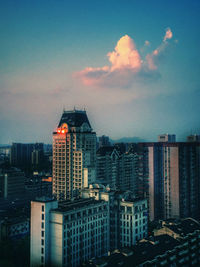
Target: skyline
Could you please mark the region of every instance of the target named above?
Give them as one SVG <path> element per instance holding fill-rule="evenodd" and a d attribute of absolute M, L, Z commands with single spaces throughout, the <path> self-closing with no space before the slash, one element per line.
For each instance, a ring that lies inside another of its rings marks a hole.
<path fill-rule="evenodd" d="M 186 136 L 192 133 L 200 134 L 199 112 L 200 86 L 200 78 L 199 74 L 200 60 L 198 51 L 200 44 L 198 30 L 200 23 L 198 16 L 200 9 L 200 2 L 195 0 L 188 1 L 162 2 L 153 1 L 149 2 L 141 1 L 83 1 L 48 1 L 20 2 L 8 1 L 2 3 L 0 20 L 2 36 L 2 41 L 0 47 L 1 67 L 0 104 L 0 118 L 1 128 L 0 143 L 41 141 L 47 143 L 51 142 L 52 134 L 58 123 L 63 108 L 71 110 L 74 106 L 78 109 L 86 108 L 93 129 L 100 135 L 104 134 L 116 139 L 123 137 L 139 137 L 148 141 L 156 140 L 158 134 L 167 133 L 176 134 L 179 140 L 184 140 Z"/>

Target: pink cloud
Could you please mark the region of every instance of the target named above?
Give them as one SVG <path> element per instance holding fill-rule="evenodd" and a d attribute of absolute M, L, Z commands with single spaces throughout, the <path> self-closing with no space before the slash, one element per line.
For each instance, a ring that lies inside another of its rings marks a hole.
<path fill-rule="evenodd" d="M 141 67 L 141 60 L 140 55 L 138 51 L 135 46 L 134 41 L 127 35 L 126 35 L 121 38 L 120 39 L 117 44 L 114 51 L 113 52 L 109 52 L 107 55 L 112 65 L 111 67 L 111 71 L 117 70 L 124 69 L 124 68 L 131 69 L 134 71 L 138 71 Z"/>
<path fill-rule="evenodd" d="M 163 41 L 166 41 L 167 39 L 171 39 L 173 36 L 172 32 L 170 28 L 167 28 Z"/>
<path fill-rule="evenodd" d="M 160 75 L 154 75 L 157 70 L 157 65 L 159 57 L 163 52 L 167 45 L 167 39 L 172 39 L 172 33 L 169 27 L 166 31 L 164 38 L 161 44 L 151 53 L 146 55 L 145 59 L 142 60 L 141 56 L 135 45 L 133 39 L 127 35 L 122 36 L 117 43 L 117 44 L 113 51 L 108 53 L 107 56 L 110 63 L 110 66 L 99 67 L 95 68 L 88 67 L 79 72 L 75 73 L 75 77 L 79 79 L 84 84 L 88 86 L 119 87 L 128 87 L 135 81 L 141 81 L 143 77 L 143 79 L 148 79 L 153 77 L 157 77 Z M 149 41 L 144 41 L 146 46 L 150 45 Z"/>
<path fill-rule="evenodd" d="M 152 53 L 148 54 L 147 53 L 146 60 L 147 64 L 149 69 L 152 70 L 156 70 L 157 68 L 157 64 L 159 60 L 159 58 L 163 53 L 168 45 L 167 39 L 171 39 L 173 35 L 171 29 L 169 28 L 166 29 L 165 35 L 162 42 Z"/>

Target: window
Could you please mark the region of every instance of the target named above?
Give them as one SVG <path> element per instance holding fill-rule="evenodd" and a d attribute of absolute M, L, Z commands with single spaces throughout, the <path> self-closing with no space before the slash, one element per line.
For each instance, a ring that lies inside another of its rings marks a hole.
<path fill-rule="evenodd" d="M 41 261 L 43 264 L 44 260 L 44 257 L 42 255 L 41 257 Z"/>
<path fill-rule="evenodd" d="M 44 212 L 44 205 L 42 205 L 42 212 Z"/>
<path fill-rule="evenodd" d="M 44 222 L 41 223 L 41 228 L 44 229 Z"/>
<path fill-rule="evenodd" d="M 42 214 L 42 220 L 44 220 L 44 214 Z"/>
<path fill-rule="evenodd" d="M 41 250 L 41 254 L 44 254 L 44 248 L 42 246 Z"/>
<path fill-rule="evenodd" d="M 44 231 L 41 231 L 41 236 L 44 237 Z"/>
<path fill-rule="evenodd" d="M 44 243 L 44 239 L 41 239 L 41 244 L 43 247 Z"/>

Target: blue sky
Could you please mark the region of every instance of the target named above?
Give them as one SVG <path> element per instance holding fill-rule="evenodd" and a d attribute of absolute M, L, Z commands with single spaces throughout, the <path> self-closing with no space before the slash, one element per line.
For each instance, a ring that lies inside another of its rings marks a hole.
<path fill-rule="evenodd" d="M 105 134 L 113 138 L 137 136 L 143 139 L 155 141 L 158 134 L 167 132 L 177 134 L 179 140 L 183 140 L 188 133 L 200 133 L 200 107 L 199 103 L 200 95 L 200 57 L 199 53 L 200 41 L 199 29 L 200 25 L 199 15 L 200 9 L 200 4 L 199 0 L 175 1 L 99 1 L 95 0 L 87 1 L 18 1 L 2 1 L 0 15 L 1 40 L 0 45 L 0 120 L 1 126 L 0 143 L 42 141 L 47 143 L 51 141 L 51 135 L 59 120 L 63 109 L 86 108 L 91 124 L 98 135 Z M 171 32 L 172 36 L 164 41 L 167 30 Z"/>

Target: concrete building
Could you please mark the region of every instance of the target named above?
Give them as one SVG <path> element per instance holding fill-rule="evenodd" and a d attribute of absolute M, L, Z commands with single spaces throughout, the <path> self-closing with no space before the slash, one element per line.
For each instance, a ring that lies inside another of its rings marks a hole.
<path fill-rule="evenodd" d="M 80 199 L 58 203 L 57 201 L 45 199 L 31 202 L 31 267 L 46 266 L 73 266 L 71 267 L 79 266 L 84 262 L 91 258 L 106 255 L 109 250 L 109 207 L 108 202 L 101 200 L 94 200 L 94 198 L 88 199 Z"/>
<path fill-rule="evenodd" d="M 148 148 L 149 183 L 149 204 L 150 220 L 160 219 L 192 217 L 196 219 L 200 218 L 199 210 L 200 206 L 200 143 L 196 142 L 186 143 L 182 142 L 172 143 L 165 142 L 161 143 L 143 143 L 143 146 Z"/>
<path fill-rule="evenodd" d="M 53 193 L 55 197 L 59 200 L 64 199 L 69 199 L 72 197 L 77 195 L 79 190 L 84 187 L 87 187 L 90 183 L 95 181 L 96 175 L 96 133 L 92 131 L 92 129 L 85 111 L 71 110 L 73 111 L 64 111 L 62 115 L 61 119 L 56 130 L 53 134 Z"/>
<path fill-rule="evenodd" d="M 117 248 L 133 246 L 139 240 L 143 238 L 147 237 L 148 231 L 148 216 L 147 199 L 138 199 L 134 198 L 131 192 L 125 192 L 121 191 L 113 190 L 108 187 L 107 188 L 102 185 L 97 184 L 93 184 L 88 188 L 82 189 L 81 194 L 82 198 L 94 197 L 97 200 L 103 200 L 109 203 L 110 217 L 110 227 L 109 231 L 110 235 L 110 249 L 111 251 Z"/>

